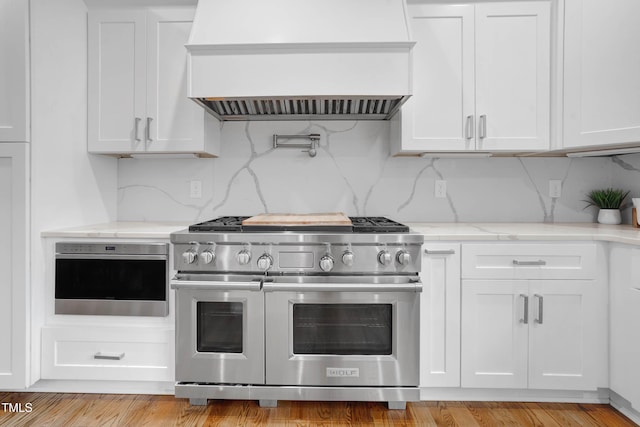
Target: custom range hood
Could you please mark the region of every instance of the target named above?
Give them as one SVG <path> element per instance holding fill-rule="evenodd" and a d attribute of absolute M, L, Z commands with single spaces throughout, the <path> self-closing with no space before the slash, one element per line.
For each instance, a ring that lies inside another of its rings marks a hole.
<path fill-rule="evenodd" d="M 405 0 L 199 0 L 188 44 L 188 95 L 220 120 L 301 120 L 318 119 L 382 120 L 391 118 L 411 94 L 411 50 L 414 44 L 409 37 Z"/>

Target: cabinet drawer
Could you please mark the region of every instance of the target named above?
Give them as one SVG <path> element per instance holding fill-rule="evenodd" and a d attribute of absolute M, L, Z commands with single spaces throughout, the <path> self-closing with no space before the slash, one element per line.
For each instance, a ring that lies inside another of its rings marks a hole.
<path fill-rule="evenodd" d="M 462 248 L 462 278 L 525 279 L 592 279 L 595 273 L 596 251 L 596 245 L 592 243 L 564 243 L 547 242 L 543 243 L 498 243 L 464 244 Z"/>
<path fill-rule="evenodd" d="M 173 339 L 174 331 L 166 328 L 134 328 L 136 329 L 89 327 L 82 328 L 70 327 L 45 327 L 42 331 L 42 379 L 101 380 L 174 381 L 174 358 Z"/>

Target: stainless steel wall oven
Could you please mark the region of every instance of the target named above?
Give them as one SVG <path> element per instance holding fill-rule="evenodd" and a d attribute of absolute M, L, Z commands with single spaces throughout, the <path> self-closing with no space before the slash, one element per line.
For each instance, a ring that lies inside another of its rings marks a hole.
<path fill-rule="evenodd" d="M 168 293 L 169 289 L 169 244 L 163 243 L 57 242 L 56 246 L 55 265 L 55 314 L 158 316 L 167 316 L 169 311 Z"/>

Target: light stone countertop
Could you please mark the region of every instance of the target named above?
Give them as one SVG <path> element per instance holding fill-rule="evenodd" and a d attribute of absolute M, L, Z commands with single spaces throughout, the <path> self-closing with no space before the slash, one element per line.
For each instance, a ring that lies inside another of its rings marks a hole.
<path fill-rule="evenodd" d="M 408 223 L 411 229 L 424 235 L 426 241 L 532 241 L 536 240 L 559 241 L 604 241 L 640 245 L 640 228 L 634 228 L 630 225 L 608 225 L 593 223 Z"/>
<path fill-rule="evenodd" d="M 418 223 L 406 223 L 414 231 L 424 234 L 426 241 L 530 241 L 534 240 L 561 241 L 573 240 L 582 241 L 604 241 L 640 245 L 640 228 L 634 228 L 630 225 L 605 225 L 593 223 Z M 189 224 L 176 222 L 112 222 L 43 231 L 41 237 L 109 238 L 147 238 L 168 239 L 170 233 L 187 228 Z"/>
<path fill-rule="evenodd" d="M 190 223 L 168 222 L 113 222 L 50 230 L 46 230 L 41 233 L 41 237 L 50 237 L 97 238 L 140 238 L 169 239 L 170 233 L 184 229 L 188 227 Z"/>

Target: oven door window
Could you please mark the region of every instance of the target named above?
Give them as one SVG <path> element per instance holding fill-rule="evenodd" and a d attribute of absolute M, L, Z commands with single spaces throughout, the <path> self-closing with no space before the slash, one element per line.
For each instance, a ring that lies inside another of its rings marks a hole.
<path fill-rule="evenodd" d="M 167 282 L 167 260 L 136 259 L 56 259 L 55 299 L 85 299 L 108 300 L 135 300 L 162 301 L 166 300 Z"/>
<path fill-rule="evenodd" d="M 390 355 L 392 351 L 392 304 L 293 304 L 293 354 L 353 355 Z"/>
<path fill-rule="evenodd" d="M 197 302 L 197 351 L 202 352 L 225 353 L 243 353 L 243 302 Z"/>

